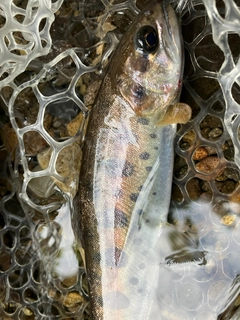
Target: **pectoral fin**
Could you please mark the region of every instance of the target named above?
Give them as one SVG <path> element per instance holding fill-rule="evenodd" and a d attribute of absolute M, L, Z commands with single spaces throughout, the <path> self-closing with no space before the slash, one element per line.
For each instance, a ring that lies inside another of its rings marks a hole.
<path fill-rule="evenodd" d="M 169 106 L 169 107 L 166 113 L 162 119 L 160 120 L 158 124 L 161 125 L 165 125 L 172 124 L 181 123 L 183 124 L 188 122 L 191 118 L 191 114 L 192 114 L 190 106 L 184 103 L 176 103 L 176 104 Z"/>

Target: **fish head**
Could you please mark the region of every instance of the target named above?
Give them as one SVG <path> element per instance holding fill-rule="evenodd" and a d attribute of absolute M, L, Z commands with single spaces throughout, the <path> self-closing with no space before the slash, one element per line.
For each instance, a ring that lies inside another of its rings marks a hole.
<path fill-rule="evenodd" d="M 179 23 L 174 11 L 168 2 L 159 0 L 152 3 L 143 9 L 129 29 L 119 45 L 116 54 L 119 57 L 111 67 L 111 78 L 114 78 L 119 91 L 122 96 L 130 105 L 133 110 L 137 115 L 159 119 L 163 118 L 169 106 L 177 102 L 180 94 L 181 88 L 183 68 L 183 54 L 181 33 Z"/>

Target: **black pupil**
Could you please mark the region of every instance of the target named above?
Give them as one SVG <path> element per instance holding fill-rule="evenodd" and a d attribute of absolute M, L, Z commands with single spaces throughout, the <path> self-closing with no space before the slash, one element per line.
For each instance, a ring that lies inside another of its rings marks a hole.
<path fill-rule="evenodd" d="M 156 34 L 153 32 L 151 32 L 147 34 L 146 39 L 148 43 L 150 46 L 154 46 L 155 45 L 157 40 L 156 38 Z"/>
<path fill-rule="evenodd" d="M 138 31 L 136 35 L 136 43 L 137 49 L 147 53 L 152 53 L 156 51 L 158 44 L 158 35 L 156 30 L 151 26 L 145 26 L 138 30 Z"/>

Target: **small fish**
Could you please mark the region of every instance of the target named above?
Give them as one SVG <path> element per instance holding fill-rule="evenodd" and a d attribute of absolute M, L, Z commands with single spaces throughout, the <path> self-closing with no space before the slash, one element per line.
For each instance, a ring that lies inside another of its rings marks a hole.
<path fill-rule="evenodd" d="M 154 279 L 154 267 L 160 263 L 155 258 L 154 248 L 161 233 L 162 224 L 166 222 L 170 200 L 173 164 L 173 141 L 177 123 L 185 123 L 191 118 L 190 106 L 178 102 L 181 88 L 183 64 L 182 43 L 178 21 L 172 8 L 167 2 L 158 0 L 150 3 L 137 17 L 121 40 L 113 56 L 91 112 L 85 139 L 83 162 L 80 178 L 80 185 L 77 200 L 80 210 L 81 231 L 86 257 L 86 263 L 92 319 L 99 320 L 137 319 L 142 320 L 149 319 L 149 310 L 151 303 L 151 291 Z"/>

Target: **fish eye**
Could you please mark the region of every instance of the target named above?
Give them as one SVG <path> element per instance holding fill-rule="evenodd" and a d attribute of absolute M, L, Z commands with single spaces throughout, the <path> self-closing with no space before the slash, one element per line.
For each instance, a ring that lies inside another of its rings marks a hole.
<path fill-rule="evenodd" d="M 139 50 L 146 53 L 154 53 L 156 50 L 159 43 L 158 34 L 157 30 L 151 26 L 142 26 L 137 32 L 135 38 L 135 44 L 137 48 L 137 50 Z"/>

